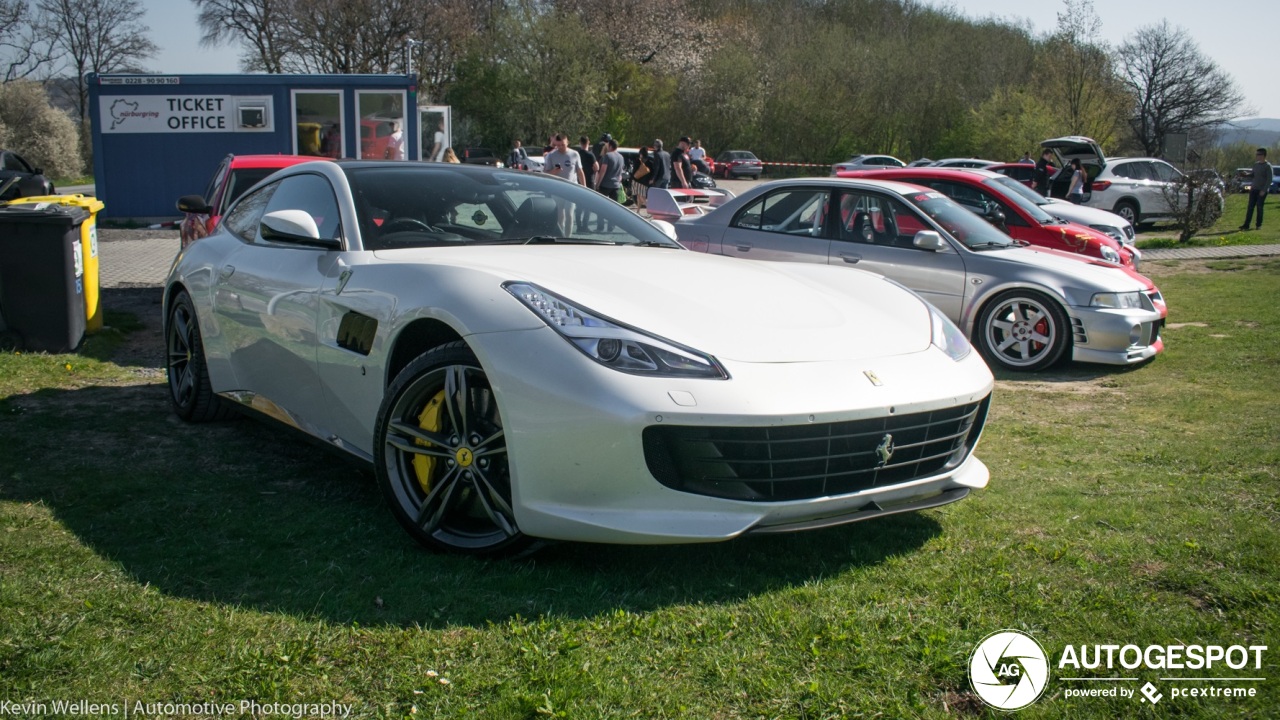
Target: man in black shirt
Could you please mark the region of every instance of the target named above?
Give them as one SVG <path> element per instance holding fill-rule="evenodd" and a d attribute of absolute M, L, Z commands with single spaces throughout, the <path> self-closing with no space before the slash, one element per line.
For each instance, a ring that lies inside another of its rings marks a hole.
<path fill-rule="evenodd" d="M 1035 163 L 1035 172 L 1033 188 L 1042 194 L 1046 197 L 1050 197 L 1050 182 L 1054 169 L 1052 164 L 1053 154 L 1051 150 L 1045 148 L 1042 152 L 1040 160 Z"/>
<path fill-rule="evenodd" d="M 596 157 L 591 151 L 589 147 L 590 142 L 588 136 L 582 135 L 579 139 L 579 145 L 576 149 L 581 159 L 581 165 L 585 178 L 585 183 L 588 188 L 595 188 L 596 176 L 599 168 Z M 576 214 L 576 227 L 585 228 L 589 213 L 579 204 Z"/>
<path fill-rule="evenodd" d="M 671 186 L 679 188 L 691 188 L 693 176 L 692 164 L 689 159 L 688 151 L 691 146 L 691 140 L 688 136 L 680 138 L 676 149 L 671 153 L 672 173 Z"/>

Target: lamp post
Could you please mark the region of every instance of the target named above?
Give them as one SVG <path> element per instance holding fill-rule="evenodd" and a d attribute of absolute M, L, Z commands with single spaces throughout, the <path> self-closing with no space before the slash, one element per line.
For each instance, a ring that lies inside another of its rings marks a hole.
<path fill-rule="evenodd" d="M 413 62 L 414 48 L 415 48 L 424 44 L 423 42 L 408 38 L 406 41 L 406 75 L 413 75 Z"/>

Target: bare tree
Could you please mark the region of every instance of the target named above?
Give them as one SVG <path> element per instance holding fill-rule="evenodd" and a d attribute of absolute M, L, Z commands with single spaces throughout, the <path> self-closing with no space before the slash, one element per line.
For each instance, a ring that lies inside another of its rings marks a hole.
<path fill-rule="evenodd" d="M 1091 137 L 1108 147 L 1122 128 L 1123 117 L 1129 104 L 1129 94 L 1117 75 L 1114 63 L 1100 35 L 1102 23 L 1094 11 L 1092 0 L 1064 0 L 1064 11 L 1057 14 L 1057 30 L 1044 42 L 1038 62 L 1037 83 L 1053 106 L 1061 112 L 1064 125 L 1057 132 Z"/>
<path fill-rule="evenodd" d="M 45 35 L 40 32 L 25 0 L 0 0 L 0 83 L 32 76 L 50 63 L 53 55 L 51 45 Z"/>
<path fill-rule="evenodd" d="M 311 0 L 305 3 L 297 3 L 281 30 L 288 38 L 289 46 L 282 62 L 285 72 L 324 73 L 384 73 L 401 64 L 407 36 L 416 16 L 423 11 L 425 2 L 410 0 Z"/>
<path fill-rule="evenodd" d="M 38 0 L 37 6 L 41 14 L 41 22 L 66 67 L 74 76 L 75 95 L 71 99 L 83 128 L 88 116 L 88 90 L 85 74 L 141 70 L 139 62 L 154 55 L 158 47 L 146 36 L 150 28 L 140 21 L 143 11 L 138 0 Z"/>
<path fill-rule="evenodd" d="M 1140 28 L 1118 50 L 1118 60 L 1121 76 L 1134 97 L 1135 106 L 1131 126 L 1137 142 L 1148 156 L 1158 157 L 1163 153 L 1167 136 L 1172 133 L 1187 133 L 1228 121 L 1243 100 L 1229 76 L 1203 55 L 1184 29 L 1170 26 L 1166 20 L 1159 24 Z"/>
<path fill-rule="evenodd" d="M 1179 181 L 1163 186 L 1161 190 L 1165 201 L 1171 209 L 1175 225 L 1179 231 L 1179 242 L 1186 242 L 1199 231 L 1212 225 L 1222 216 L 1224 199 L 1218 184 L 1219 180 L 1216 175 L 1204 174 L 1190 174 L 1182 176 Z"/>
<path fill-rule="evenodd" d="M 280 32 L 293 11 L 293 0 L 192 0 L 199 11 L 198 21 L 203 33 L 200 43 L 208 48 L 231 42 L 238 42 L 245 51 L 241 59 L 242 68 L 249 71 L 282 73 L 284 57 L 287 53 L 287 43 Z"/>

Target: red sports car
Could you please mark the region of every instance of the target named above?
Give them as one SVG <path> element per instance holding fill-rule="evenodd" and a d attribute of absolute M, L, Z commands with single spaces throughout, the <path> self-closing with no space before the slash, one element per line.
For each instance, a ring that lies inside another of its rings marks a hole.
<path fill-rule="evenodd" d="M 918 167 L 909 168 L 845 172 L 837 173 L 841 177 L 853 177 L 900 181 L 931 188 L 946 195 L 959 204 L 985 218 L 1013 238 L 1030 244 L 1094 257 L 1130 267 L 1134 267 L 1133 251 L 1108 235 L 1085 226 L 1060 220 L 1018 194 L 1010 191 L 993 180 L 995 176 L 962 169 Z"/>
<path fill-rule="evenodd" d="M 177 201 L 177 209 L 185 214 L 180 227 L 181 246 L 185 247 L 195 240 L 204 237 L 213 232 L 222 216 L 233 201 L 258 182 L 279 169 L 303 162 L 318 160 L 313 156 L 277 155 L 228 155 L 221 162 L 204 195 L 185 195 Z"/>

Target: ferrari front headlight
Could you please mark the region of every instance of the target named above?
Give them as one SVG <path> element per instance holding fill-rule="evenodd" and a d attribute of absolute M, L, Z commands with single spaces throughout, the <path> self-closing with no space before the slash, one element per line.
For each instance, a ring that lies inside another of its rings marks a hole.
<path fill-rule="evenodd" d="M 503 287 L 541 318 L 553 329 L 591 359 L 607 367 L 623 372 L 642 375 L 727 379 L 729 374 L 711 356 L 606 318 L 551 292 L 529 283 L 509 282 Z"/>
<path fill-rule="evenodd" d="M 932 305 L 926 303 L 930 313 L 932 328 L 932 344 L 940 349 L 955 361 L 959 361 L 968 355 L 972 348 L 970 343 L 959 328 L 955 324 Z"/>

